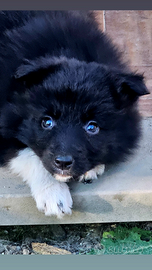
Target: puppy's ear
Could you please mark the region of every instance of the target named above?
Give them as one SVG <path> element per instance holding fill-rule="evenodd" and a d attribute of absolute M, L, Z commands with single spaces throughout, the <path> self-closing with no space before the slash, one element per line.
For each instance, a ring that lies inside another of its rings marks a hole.
<path fill-rule="evenodd" d="M 121 108 L 122 107 L 127 107 L 131 105 L 136 101 L 137 101 L 138 97 L 144 95 L 149 94 L 149 92 L 144 82 L 144 78 L 142 75 L 136 74 L 123 74 L 116 76 L 118 78 L 115 80 L 116 84 L 116 92 L 118 92 L 114 94 L 115 98 L 119 99 L 117 100 Z"/>
<path fill-rule="evenodd" d="M 61 65 L 65 62 L 65 58 L 63 57 L 58 58 L 56 57 L 52 57 L 46 56 L 48 57 L 41 57 L 34 60 L 32 60 L 24 59 L 24 60 L 23 64 L 19 66 L 14 75 L 14 78 L 20 81 L 20 82 L 24 82 L 24 84 L 28 87 L 32 86 L 32 85 L 41 83 L 48 75 L 55 72 L 60 69 Z"/>

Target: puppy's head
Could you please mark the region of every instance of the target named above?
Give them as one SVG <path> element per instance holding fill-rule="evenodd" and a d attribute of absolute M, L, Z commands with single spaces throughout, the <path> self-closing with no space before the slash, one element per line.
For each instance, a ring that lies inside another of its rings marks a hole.
<path fill-rule="evenodd" d="M 101 164 L 113 163 L 123 159 L 136 144 L 139 132 L 139 126 L 138 124 L 139 116 L 134 106 L 139 96 L 149 93 L 144 84 L 142 76 L 130 73 L 124 74 L 116 70 L 100 64 L 82 62 L 75 59 L 68 59 L 64 57 L 56 58 L 51 58 L 47 56 L 31 61 L 27 60 L 18 68 L 12 81 L 13 94 L 10 102 L 6 105 L 6 109 L 1 117 L 2 129 L 3 136 L 8 137 L 15 137 L 25 145 L 29 147 L 39 156 L 47 170 L 59 181 L 67 181 L 72 178 L 76 179 L 86 172 Z"/>

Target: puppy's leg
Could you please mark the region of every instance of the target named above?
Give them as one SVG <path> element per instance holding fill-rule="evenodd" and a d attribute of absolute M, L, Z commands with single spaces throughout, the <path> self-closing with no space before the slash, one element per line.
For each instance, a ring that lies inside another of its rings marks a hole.
<path fill-rule="evenodd" d="M 71 214 L 72 200 L 70 192 L 68 187 L 66 183 L 60 182 L 54 179 L 51 175 L 44 167 L 40 159 L 29 147 L 25 149 L 20 151 L 17 157 L 13 158 L 9 163 L 9 167 L 13 173 L 16 173 L 23 178 L 23 180 L 27 182 L 31 189 L 32 195 L 36 202 L 37 208 L 45 213 L 45 215 L 56 215 L 59 219 L 65 214 Z"/>
<path fill-rule="evenodd" d="M 89 182 L 94 179 L 97 179 L 98 176 L 103 174 L 105 169 L 105 165 L 103 164 L 97 166 L 93 169 L 88 171 L 84 174 L 80 176 L 79 181 L 79 182 L 83 181 L 84 182 Z"/>

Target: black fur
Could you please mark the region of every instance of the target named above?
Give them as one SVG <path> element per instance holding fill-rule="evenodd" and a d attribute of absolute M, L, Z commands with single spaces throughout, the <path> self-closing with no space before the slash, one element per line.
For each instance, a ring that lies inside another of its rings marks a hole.
<path fill-rule="evenodd" d="M 55 158 L 59 156 L 71 156 L 73 162 L 69 172 L 74 179 L 100 164 L 108 164 L 123 161 L 125 157 L 137 144 L 140 133 L 140 119 L 137 109 L 137 98 L 148 93 L 142 75 L 132 73 L 122 61 L 119 52 L 99 29 L 92 12 L 47 11 L 49 12 L 4 11 L 0 13 L 0 100 L 0 162 L 2 166 L 7 164 L 20 150 L 29 147 L 39 156 L 47 170 L 52 174 L 59 172 L 54 163 Z M 99 130 L 96 134 L 86 132 L 86 126 L 89 121 L 96 121 Z M 53 127 L 49 129 L 42 128 L 42 121 L 47 116 L 51 116 L 53 120 Z"/>

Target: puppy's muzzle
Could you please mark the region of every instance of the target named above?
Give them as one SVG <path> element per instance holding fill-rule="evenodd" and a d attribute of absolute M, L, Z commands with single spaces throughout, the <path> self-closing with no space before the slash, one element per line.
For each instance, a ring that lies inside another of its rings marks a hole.
<path fill-rule="evenodd" d="M 73 164 L 73 160 L 72 156 L 68 155 L 66 156 L 58 156 L 55 158 L 54 163 L 57 169 L 59 169 L 63 171 L 66 170 L 70 170 L 70 168 L 71 168 Z"/>

